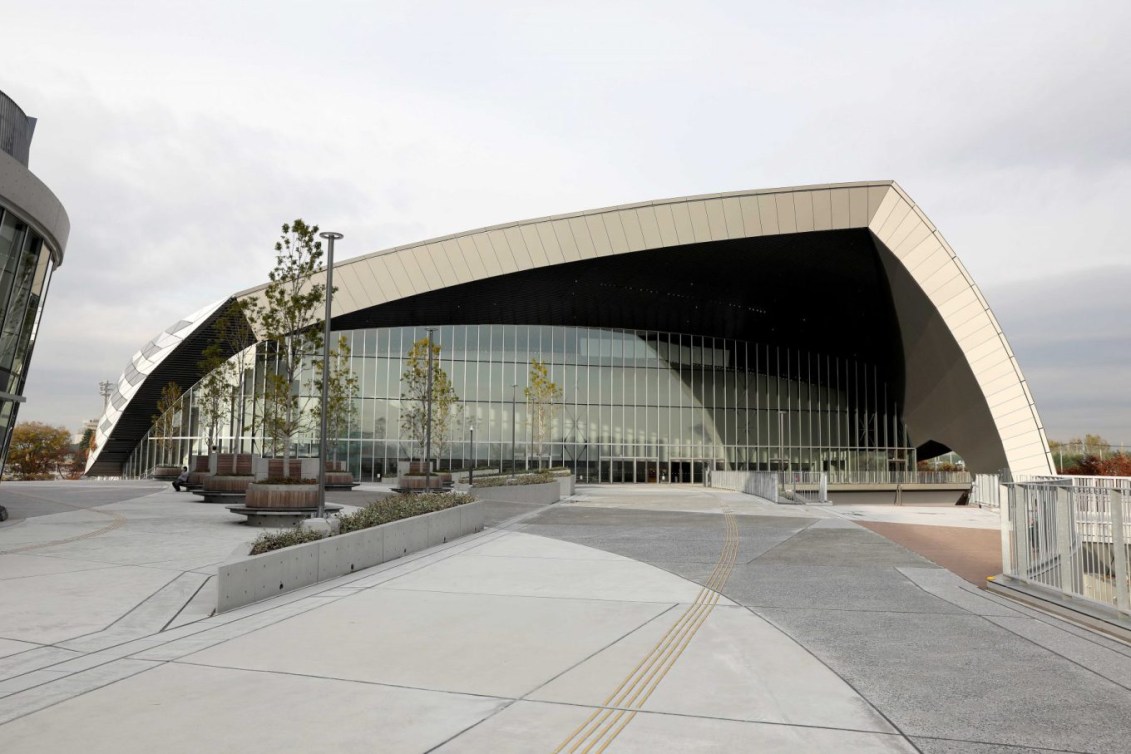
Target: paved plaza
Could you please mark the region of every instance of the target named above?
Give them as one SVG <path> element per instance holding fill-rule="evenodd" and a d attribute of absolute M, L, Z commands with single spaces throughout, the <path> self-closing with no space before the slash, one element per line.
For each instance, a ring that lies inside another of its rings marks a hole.
<path fill-rule="evenodd" d="M 255 536 L 226 511 L 152 483 L 82 482 L 42 486 L 3 484 L 0 500 L 41 498 L 51 513 L 17 512 L 0 532 L 0 752 L 275 752 L 286 751 L 445 752 L 666 751 L 877 752 L 1122 752 L 1131 738 L 1131 646 L 984 592 L 973 582 L 991 559 L 996 514 L 976 509 L 776 506 L 742 494 L 680 486 L 582 486 L 571 500 L 548 507 L 490 503 L 486 531 L 393 562 L 220 615 L 212 616 L 215 568 Z M 360 503 L 380 490 L 368 486 L 338 499 Z"/>

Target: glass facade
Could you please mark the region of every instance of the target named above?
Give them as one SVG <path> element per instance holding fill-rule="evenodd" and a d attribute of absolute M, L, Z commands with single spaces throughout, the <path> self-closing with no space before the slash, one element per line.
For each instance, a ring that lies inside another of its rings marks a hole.
<path fill-rule="evenodd" d="M 829 471 L 831 481 L 850 478 L 857 472 L 915 469 L 914 449 L 903 426 L 897 392 L 875 366 L 854 360 L 751 342 L 673 333 L 569 327 L 498 325 L 460 325 L 435 328 L 434 341 L 443 348 L 437 365 L 448 374 L 461 403 L 447 436 L 434 439 L 438 468 L 566 466 L 583 482 L 701 482 L 706 469 Z M 418 453 L 401 435 L 401 377 L 412 342 L 428 336 L 424 328 L 378 328 L 343 331 L 351 347 L 351 366 L 360 386 L 346 437 L 331 438 L 338 455 L 361 482 L 396 475 L 398 462 Z M 263 408 L 252 398 L 268 367 L 260 351 L 235 357 L 247 363 L 235 414 L 220 438 L 221 447 L 261 453 L 268 447 L 256 429 Z M 186 428 L 164 459 L 148 434 L 135 449 L 126 467 L 127 475 L 142 475 L 156 463 L 179 463 L 202 450 L 199 414 L 190 388 L 176 425 Z M 536 443 L 524 395 L 533 358 L 545 363 L 562 396 L 554 405 L 548 438 Z M 317 454 L 317 430 L 297 438 L 294 449 L 299 456 Z M 315 403 L 310 368 L 296 389 Z"/>
<path fill-rule="evenodd" d="M 23 393 L 28 365 L 34 345 L 53 268 L 50 252 L 43 239 L 16 216 L 0 207 L 0 429 L 3 438 L 0 458 L 6 458 L 12 430 L 15 425 L 18 411 L 18 399 Z"/>

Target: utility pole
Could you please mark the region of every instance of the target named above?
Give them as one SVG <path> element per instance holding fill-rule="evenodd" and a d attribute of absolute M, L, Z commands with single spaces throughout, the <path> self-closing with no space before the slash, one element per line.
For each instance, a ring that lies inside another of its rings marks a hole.
<path fill-rule="evenodd" d="M 114 389 L 114 383 L 110 381 L 101 381 L 99 384 L 99 391 L 104 400 L 104 411 L 107 406 Z"/>

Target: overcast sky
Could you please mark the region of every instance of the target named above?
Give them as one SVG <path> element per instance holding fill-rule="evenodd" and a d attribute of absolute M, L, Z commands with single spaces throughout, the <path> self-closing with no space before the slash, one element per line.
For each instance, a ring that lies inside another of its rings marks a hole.
<path fill-rule="evenodd" d="M 1022 365 L 1051 438 L 1094 432 L 1131 444 L 1131 258 L 1117 227 L 1131 205 L 1131 4 L 1125 2 L 767 3 L 571 2 L 567 3 L 297 2 L 38 0 L 5 6 L 0 54 L 0 88 L 38 120 L 30 167 L 64 202 L 73 224 L 66 259 L 53 280 L 20 418 L 77 427 L 101 413 L 98 381 L 116 380 L 133 353 L 161 329 L 202 306 L 265 280 L 280 224 L 297 216 L 346 234 L 336 248 L 340 258 L 488 224 L 670 196 L 827 182 L 895 179 L 923 206 L 986 293 Z"/>

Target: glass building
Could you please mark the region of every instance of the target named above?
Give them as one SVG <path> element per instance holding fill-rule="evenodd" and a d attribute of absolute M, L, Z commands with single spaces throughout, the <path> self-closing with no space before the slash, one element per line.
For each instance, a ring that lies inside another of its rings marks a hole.
<path fill-rule="evenodd" d="M 587 482 L 696 482 L 713 469 L 827 471 L 831 482 L 849 482 L 914 470 L 916 463 L 954 450 L 974 472 L 1050 473 L 1053 469 L 1042 425 L 1019 365 L 984 297 L 938 230 L 897 183 L 881 181 L 738 192 L 644 202 L 477 229 L 336 262 L 331 330 L 348 338 L 361 391 L 347 432 L 331 441 L 359 480 L 390 476 L 401 462 L 420 455 L 402 430 L 405 355 L 431 329 L 461 406 L 438 445 L 438 467 L 566 465 Z M 97 433 L 98 450 L 88 461 L 88 475 L 144 475 L 157 462 L 149 430 L 162 387 L 172 381 L 187 389 L 202 379 L 201 353 L 216 340 L 211 327 L 261 294 L 261 286 L 234 295 L 178 322 L 136 353 L 120 379 Z M 246 352 L 247 368 L 224 441 L 255 453 L 272 454 L 262 435 L 262 410 L 251 398 L 267 372 L 264 359 Z M 561 392 L 547 437 L 536 437 L 524 393 L 534 358 L 545 363 Z M 193 389 L 177 422 L 179 460 L 201 451 L 199 409 Z M 224 352 L 260 347 L 249 323 L 246 336 Z M 299 435 L 295 452 L 313 456 L 316 436 Z M 309 374 L 295 389 L 309 394 Z"/>
<path fill-rule="evenodd" d="M 28 170 L 30 144 L 35 124 L 12 100 L 0 91 L 0 434 L 0 464 L 6 457 L 19 406 L 24 401 L 23 392 L 52 274 L 61 263 L 69 231 L 69 221 L 63 207 L 49 189 Z"/>
<path fill-rule="evenodd" d="M 915 449 L 910 446 L 892 390 L 873 365 L 798 350 L 718 338 L 643 331 L 545 326 L 458 325 L 436 327 L 432 338 L 442 349 L 434 367 L 445 370 L 460 401 L 446 435 L 434 438 L 439 468 L 463 469 L 473 464 L 494 468 L 554 466 L 571 468 L 583 482 L 701 482 L 706 469 L 829 471 L 832 479 L 849 478 L 856 472 L 914 468 Z M 351 348 L 350 367 L 360 386 L 346 436 L 331 438 L 334 449 L 359 481 L 369 481 L 396 474 L 398 461 L 421 454 L 400 432 L 405 355 L 416 341 L 429 336 L 423 328 L 374 328 L 342 332 Z M 235 416 L 221 434 L 220 445 L 253 452 L 270 446 L 261 433 L 262 405 L 253 398 L 269 363 L 243 355 L 249 367 Z M 525 395 L 533 359 L 546 364 L 550 378 L 561 390 L 561 399 L 552 403 L 550 427 L 543 438 L 532 437 L 535 425 Z M 176 425 L 185 429 L 173 454 L 179 462 L 205 445 L 196 390 L 189 390 Z M 159 448 L 148 436 L 131 455 L 128 474 L 138 476 L 158 462 Z M 296 438 L 298 454 L 317 454 L 317 435 L 309 432 Z M 302 382 L 307 407 L 316 404 L 309 367 Z"/>

